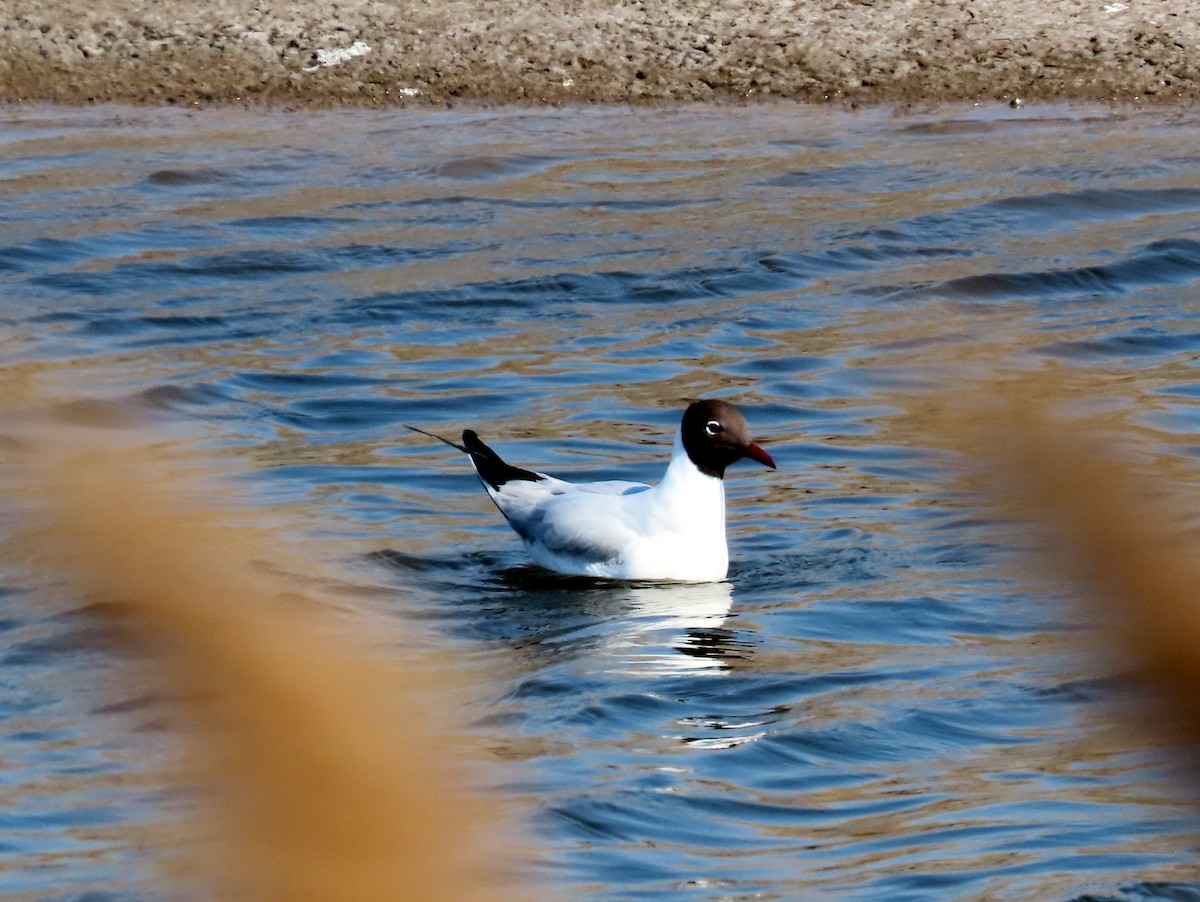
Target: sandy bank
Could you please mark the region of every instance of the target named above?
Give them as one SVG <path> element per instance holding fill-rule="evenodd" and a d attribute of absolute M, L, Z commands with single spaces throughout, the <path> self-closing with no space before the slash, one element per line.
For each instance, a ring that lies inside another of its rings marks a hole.
<path fill-rule="evenodd" d="M 864 101 L 991 98 L 1167 98 L 1200 96 L 1200 10 L 1192 0 L 696 0 L 685 3 L 638 0 L 535 0 L 511 3 L 476 0 L 140 0 L 0 0 L 0 99 L 78 103 L 96 101 L 180 103 L 258 99 L 288 104 L 442 102 L 457 98 L 485 101 L 658 101 L 777 96 L 808 100 L 848 96 Z"/>

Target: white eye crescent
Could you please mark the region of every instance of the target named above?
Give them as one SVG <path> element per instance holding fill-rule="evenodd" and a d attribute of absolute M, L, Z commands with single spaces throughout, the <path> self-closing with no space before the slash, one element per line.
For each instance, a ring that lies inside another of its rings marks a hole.
<path fill-rule="evenodd" d="M 705 430 L 708 435 L 713 436 L 723 432 L 723 426 L 717 420 L 709 420 L 705 426 Z"/>

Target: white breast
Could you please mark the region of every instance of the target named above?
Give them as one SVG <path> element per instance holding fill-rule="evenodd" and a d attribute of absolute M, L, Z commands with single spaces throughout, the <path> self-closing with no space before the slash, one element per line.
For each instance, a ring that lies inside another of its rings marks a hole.
<path fill-rule="evenodd" d="M 575 486 L 554 480 L 549 492 L 535 504 L 522 509 L 520 519 L 505 511 L 535 561 L 543 566 L 561 572 L 609 578 L 706 582 L 724 580 L 728 567 L 723 480 L 702 474 L 688 457 L 677 436 L 674 454 L 662 481 L 655 487 L 614 495 L 605 484 Z"/>

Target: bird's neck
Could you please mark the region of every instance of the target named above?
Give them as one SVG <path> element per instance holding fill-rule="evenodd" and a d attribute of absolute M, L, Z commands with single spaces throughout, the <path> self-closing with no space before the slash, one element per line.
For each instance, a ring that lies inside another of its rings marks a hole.
<path fill-rule="evenodd" d="M 692 462 L 683 445 L 681 433 L 676 433 L 672 458 L 657 489 L 662 498 L 678 508 L 693 510 L 698 515 L 718 513 L 723 523 L 724 513 L 724 484 L 723 479 L 705 474 Z"/>

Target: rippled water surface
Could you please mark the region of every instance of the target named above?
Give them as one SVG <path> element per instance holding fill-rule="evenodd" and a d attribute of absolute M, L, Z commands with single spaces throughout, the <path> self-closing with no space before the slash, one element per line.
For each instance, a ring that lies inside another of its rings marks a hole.
<path fill-rule="evenodd" d="M 187 436 L 185 454 L 225 465 L 252 507 L 306 524 L 304 537 L 374 590 L 370 604 L 480 647 L 460 665 L 483 699 L 476 724 L 497 764 L 499 791 L 532 802 L 539 869 L 567 898 L 1198 899 L 1200 820 L 1167 755 L 1101 704 L 1115 686 L 1073 650 L 1071 609 L 1025 579 L 984 513 L 961 504 L 921 417 L 928 389 L 997 372 L 1044 368 L 1093 377 L 1094 407 L 1135 435 L 1145 464 L 1194 485 L 1200 442 L 1200 118 L 1192 113 L 1070 108 L 851 112 L 782 105 L 724 109 L 309 112 L 3 110 L 0 132 L 0 351 L 9 380 L 71 402 L 79 417 L 104 419 L 105 402 L 126 399 Z M 104 696 L 95 677 L 112 664 L 80 612 L 29 605 L 29 574 L 9 559 L 0 586 L 0 888 L 18 898 L 80 898 L 91 892 L 153 894 L 145 838 L 172 802 L 140 762 L 146 716 Z M 728 480 L 732 566 L 727 584 L 679 587 L 560 583 L 534 572 L 460 455 L 401 428 L 407 422 L 450 435 L 470 425 L 515 462 L 561 476 L 657 480 L 685 400 L 710 394 L 737 400 L 780 469 L 735 466 Z"/>

